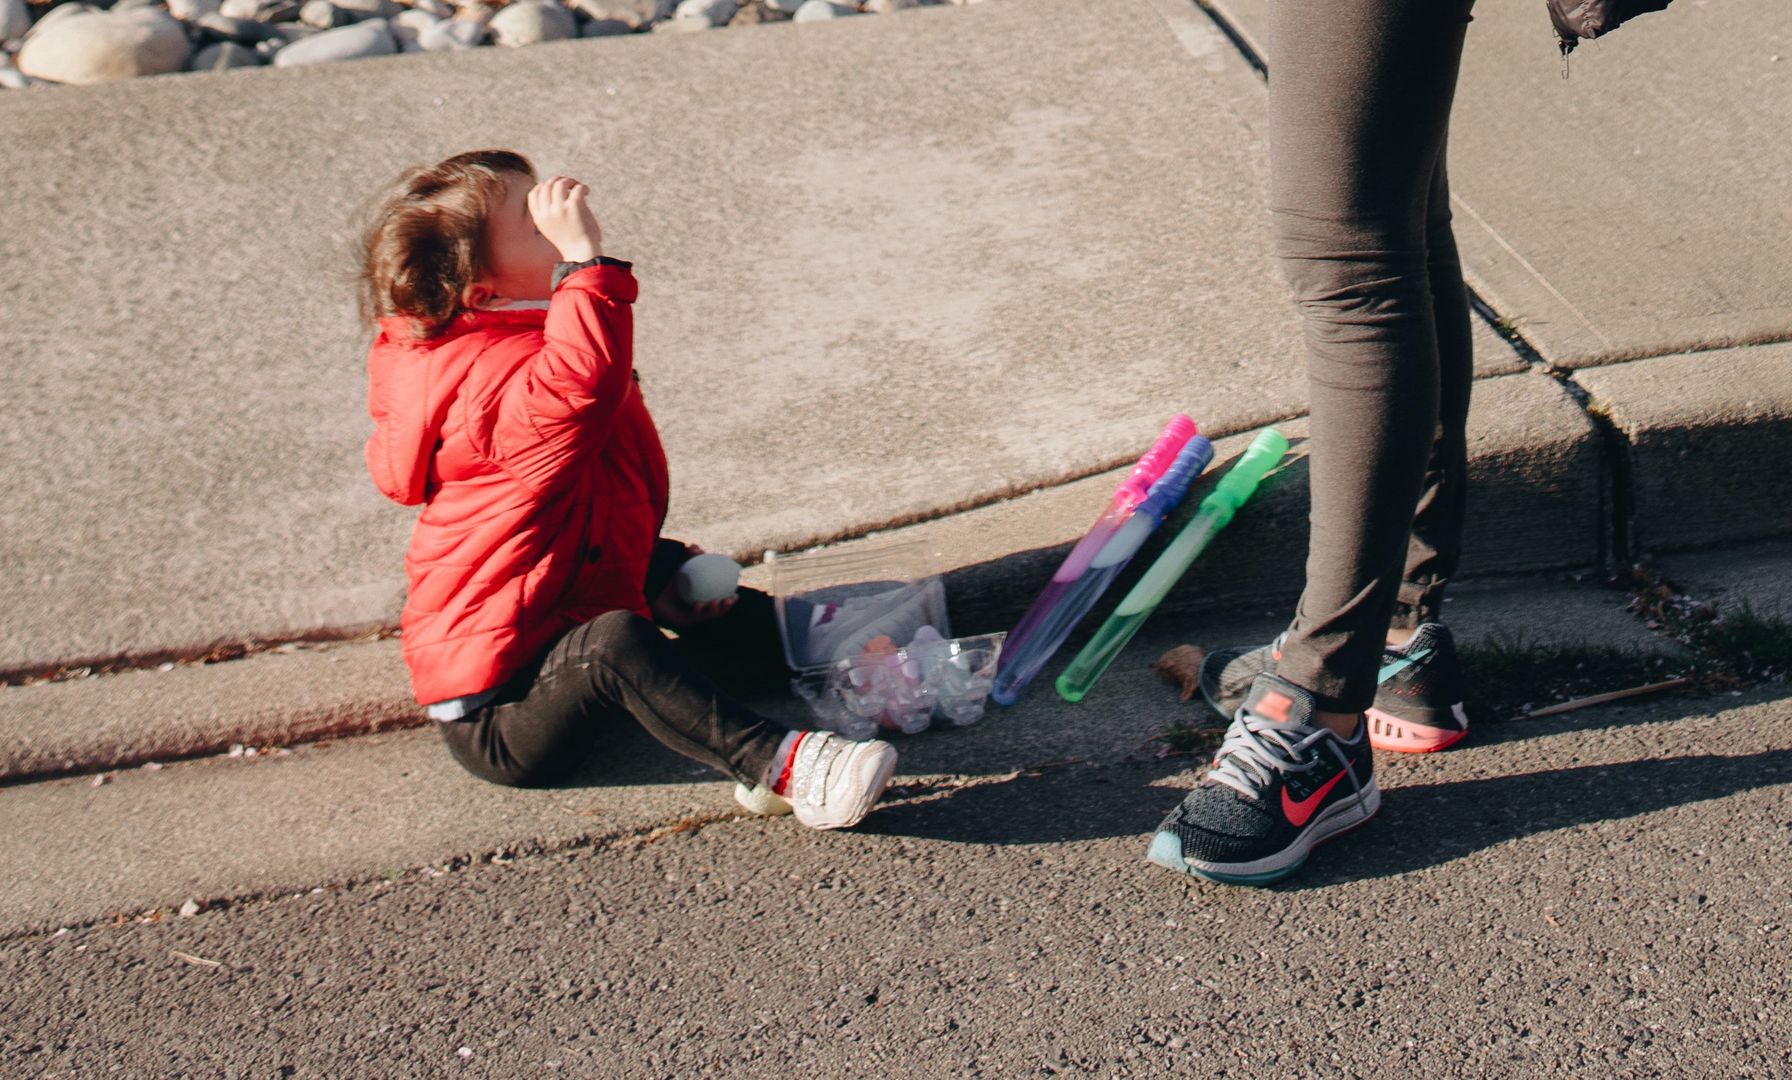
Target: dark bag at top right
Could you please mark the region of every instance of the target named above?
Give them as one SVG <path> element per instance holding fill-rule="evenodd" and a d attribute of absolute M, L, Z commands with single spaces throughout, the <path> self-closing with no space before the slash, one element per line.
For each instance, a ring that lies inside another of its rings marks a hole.
<path fill-rule="evenodd" d="M 1593 39 L 1610 32 L 1637 15 L 1665 9 L 1672 0 L 1545 0 L 1551 20 L 1557 33 L 1563 57 L 1573 51 L 1580 39 Z"/>

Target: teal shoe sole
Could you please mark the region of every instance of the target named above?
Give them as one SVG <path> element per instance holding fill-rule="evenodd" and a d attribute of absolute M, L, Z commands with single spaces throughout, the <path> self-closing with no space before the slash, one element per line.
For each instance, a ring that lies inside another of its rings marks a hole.
<path fill-rule="evenodd" d="M 1242 886 L 1262 886 L 1274 883 L 1292 874 L 1304 864 L 1305 856 L 1285 868 L 1254 874 L 1227 874 L 1192 866 L 1183 859 L 1180 838 L 1170 831 L 1159 831 L 1154 836 L 1147 854 L 1148 861 L 1176 872 L 1193 876 L 1219 884 Z"/>

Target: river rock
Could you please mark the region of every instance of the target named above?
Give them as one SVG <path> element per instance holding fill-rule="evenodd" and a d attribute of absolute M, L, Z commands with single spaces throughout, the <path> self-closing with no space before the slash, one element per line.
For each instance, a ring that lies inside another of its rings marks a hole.
<path fill-rule="evenodd" d="M 202 16 L 191 24 L 203 33 L 201 39 L 209 41 L 223 40 L 236 42 L 251 46 L 276 35 L 272 25 L 254 20 L 227 16 L 220 11 Z"/>
<path fill-rule="evenodd" d="M 272 34 L 268 39 L 257 43 L 254 47 L 257 54 L 266 62 L 271 62 L 273 55 L 281 49 L 294 42 L 320 33 L 317 29 L 297 23 L 284 23 L 271 26 Z"/>
<path fill-rule="evenodd" d="M 424 50 L 418 41 L 422 33 L 442 20 L 426 11 L 411 9 L 394 16 L 389 22 L 394 36 L 402 52 L 419 52 Z"/>
<path fill-rule="evenodd" d="M 18 56 L 18 68 L 26 75 L 55 82 L 85 85 L 146 75 L 163 74 L 184 70 L 191 51 L 185 25 L 161 11 L 141 9 L 119 13 L 100 13 L 89 10 L 59 17 L 46 28 L 47 15 L 28 37 Z"/>
<path fill-rule="evenodd" d="M 726 25 L 738 10 L 738 0 L 681 0 L 667 26 L 680 30 L 705 29 Z"/>
<path fill-rule="evenodd" d="M 332 29 L 354 21 L 348 13 L 339 8 L 329 0 L 307 0 L 301 7 L 298 21 L 302 24 L 321 30 Z"/>
<path fill-rule="evenodd" d="M 641 29 L 670 16 L 676 5 L 676 0 L 572 0 L 571 6 L 592 21 L 616 21 L 625 24 L 630 31 Z"/>
<path fill-rule="evenodd" d="M 78 15 L 96 13 L 100 11 L 97 6 L 85 3 L 67 3 L 51 8 L 40 15 L 28 36 L 42 32 L 62 19 Z"/>
<path fill-rule="evenodd" d="M 182 21 L 190 23 L 207 14 L 221 13 L 221 0 L 168 0 L 167 9 L 170 15 Z"/>
<path fill-rule="evenodd" d="M 9 89 L 24 89 L 30 86 L 33 81 L 17 69 L 9 64 L 0 64 L 0 88 Z"/>
<path fill-rule="evenodd" d="M 252 48 L 230 41 L 225 41 L 209 45 L 197 51 L 189 62 L 189 70 L 196 72 L 209 71 L 219 71 L 241 67 L 260 66 L 262 62 L 258 53 Z"/>
<path fill-rule="evenodd" d="M 496 13 L 488 25 L 493 44 L 505 47 L 518 47 L 578 37 L 577 20 L 568 9 L 546 0 L 517 0 Z"/>
<path fill-rule="evenodd" d="M 362 21 L 370 19 L 390 19 L 405 9 L 393 0 L 332 0 L 335 6 L 346 13 L 353 21 Z"/>
<path fill-rule="evenodd" d="M 497 9 L 478 0 L 458 4 L 453 18 L 457 21 L 476 22 L 482 26 L 488 25 L 491 19 L 495 14 Z"/>
<path fill-rule="evenodd" d="M 418 39 L 419 49 L 428 52 L 458 51 L 475 48 L 483 42 L 487 28 L 481 23 L 457 18 L 440 21 L 420 32 Z"/>
<path fill-rule="evenodd" d="M 371 19 L 366 21 L 316 33 L 279 49 L 274 55 L 273 64 L 279 68 L 359 59 L 396 53 L 398 46 L 385 19 Z"/>
<path fill-rule="evenodd" d="M 865 0 L 863 7 L 864 13 L 881 14 L 888 14 L 896 11 L 905 10 L 921 6 L 921 0 Z"/>
<path fill-rule="evenodd" d="M 294 22 L 277 24 L 271 28 L 273 33 L 268 42 L 261 44 L 270 44 L 277 48 L 320 33 L 318 29 Z"/>
<path fill-rule="evenodd" d="M 791 14 L 775 10 L 761 0 L 755 0 L 742 6 L 730 22 L 729 26 L 738 26 L 787 21 L 791 18 Z"/>
<path fill-rule="evenodd" d="M 263 0 L 221 0 L 218 13 L 230 18 L 243 19 L 255 19 L 262 4 Z"/>
<path fill-rule="evenodd" d="M 788 16 L 793 15 L 802 5 L 807 0 L 763 0 L 764 4 L 770 11 Z"/>
<path fill-rule="evenodd" d="M 410 4 L 411 9 L 428 13 L 439 19 L 451 18 L 454 12 L 454 7 L 445 0 L 413 0 Z"/>
<path fill-rule="evenodd" d="M 793 15 L 793 22 L 800 22 L 828 20 L 859 14 L 857 9 L 823 0 L 806 0 Z"/>
<path fill-rule="evenodd" d="M 273 24 L 297 22 L 303 6 L 303 0 L 273 0 L 273 2 L 262 3 L 255 16 L 257 20 Z"/>
<path fill-rule="evenodd" d="M 586 22 L 581 29 L 581 37 L 591 38 L 598 37 L 619 36 L 632 33 L 633 29 L 627 23 L 613 19 L 597 19 Z"/>
<path fill-rule="evenodd" d="M 25 0 L 0 0 L 0 41 L 8 41 L 22 38 L 31 29 L 32 19 Z"/>

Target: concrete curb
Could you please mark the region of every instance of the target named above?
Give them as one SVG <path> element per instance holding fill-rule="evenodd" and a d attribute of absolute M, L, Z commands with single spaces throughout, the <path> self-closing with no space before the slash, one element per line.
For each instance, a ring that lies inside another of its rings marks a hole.
<path fill-rule="evenodd" d="M 214 664 L 193 664 L 0 689 L 0 727 L 9 733 L 0 760 L 0 781 L 105 770 L 225 751 L 231 747 L 284 746 L 416 725 L 423 719 L 410 694 L 396 639 L 276 651 Z"/>
<path fill-rule="evenodd" d="M 0 689 L 0 728 L 13 733 L 0 757 L 0 781 L 94 771 L 223 751 L 232 746 L 281 746 L 420 724 L 395 640 L 365 644 L 292 648 L 212 665 L 187 666 Z M 1604 506 L 1600 443 L 1593 427 L 1560 383 L 1539 373 L 1483 379 L 1471 421 L 1472 512 L 1479 522 L 1465 553 L 1466 572 L 1486 576 L 1593 566 L 1599 557 Z M 1117 470 L 1009 501 L 893 531 L 922 539 L 938 554 L 959 633 L 1008 629 L 1097 512 L 1126 470 Z M 1297 447 L 1161 609 L 1172 618 L 1285 601 L 1297 593 L 1304 565 L 1307 505 L 1304 420 L 1279 424 Z M 1082 630 L 1091 631 L 1174 535 L 1207 485 L 1252 438 L 1246 433 L 1216 440 L 1216 467 L 1178 514 L 1153 538 Z M 761 564 L 747 573 L 746 583 L 766 588 L 770 572 Z"/>
<path fill-rule="evenodd" d="M 2 791 L 9 828 L 0 832 L 0 862 L 33 868 L 0 884 L 0 935 L 35 932 L 181 904 L 291 895 L 326 882 L 372 882 L 407 870 L 484 857 L 646 841 L 654 834 L 740 815 L 717 774 L 655 746 L 643 731 L 623 734 L 569 783 L 544 790 L 520 790 L 483 783 L 457 767 L 431 731 L 418 730 L 278 753 L 175 763 L 163 770 L 123 772 L 97 784 L 83 777 L 53 780 Z M 1187 703 L 1148 669 L 1159 652 L 1182 640 L 1262 641 L 1282 624 L 1278 616 L 1255 610 L 1203 619 L 1197 624 L 1154 619 L 1083 704 L 1069 705 L 1040 685 L 1011 710 L 993 709 L 980 724 L 900 740 L 902 777 L 1000 777 L 1047 763 L 1155 763 L 1156 737 L 1176 725 L 1206 721 L 1205 707 Z M 1528 641 L 1594 642 L 1625 648 L 1674 649 L 1625 610 L 1623 595 L 1583 583 L 1504 580 L 1466 586 L 1451 604 L 1466 643 L 1523 636 Z M 240 673 L 259 666 L 288 681 L 395 662 L 389 642 L 344 647 L 307 658 L 343 655 L 340 664 L 292 656 L 263 656 L 195 669 L 178 683 L 173 672 L 148 677 L 197 693 L 222 710 L 254 711 L 256 681 Z M 93 708 L 114 704 L 134 676 L 92 679 L 82 701 Z M 789 698 L 760 704 L 771 715 L 797 722 L 802 706 Z"/>
<path fill-rule="evenodd" d="M 1621 547 L 1632 554 L 1695 549 L 1717 542 L 1743 541 L 1792 534 L 1792 474 L 1782 466 L 1792 460 L 1792 345 L 1772 345 L 1649 359 L 1579 371 L 1572 379 L 1590 395 L 1589 410 L 1607 419 L 1624 441 L 1627 458 L 1618 464 L 1627 498 L 1617 523 Z"/>

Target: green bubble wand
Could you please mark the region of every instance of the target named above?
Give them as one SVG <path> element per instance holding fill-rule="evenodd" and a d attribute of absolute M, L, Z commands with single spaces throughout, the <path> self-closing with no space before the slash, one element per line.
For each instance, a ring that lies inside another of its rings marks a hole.
<path fill-rule="evenodd" d="M 1274 428 L 1266 428 L 1255 437 L 1246 451 L 1204 499 L 1192 519 L 1152 565 L 1091 640 L 1056 680 L 1056 691 L 1068 702 L 1079 702 L 1111 664 L 1194 561 L 1251 496 L 1269 470 L 1281 461 L 1290 446 L 1286 438 Z"/>

